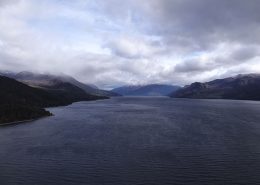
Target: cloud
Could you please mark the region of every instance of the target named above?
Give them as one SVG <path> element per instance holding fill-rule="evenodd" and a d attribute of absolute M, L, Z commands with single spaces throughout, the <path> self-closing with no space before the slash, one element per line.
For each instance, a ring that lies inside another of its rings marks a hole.
<path fill-rule="evenodd" d="M 189 72 L 201 72 L 213 70 L 215 67 L 214 63 L 204 62 L 197 60 L 185 60 L 187 61 L 183 61 L 175 66 L 175 72 L 180 72 L 184 73 Z"/>
<path fill-rule="evenodd" d="M 235 51 L 232 53 L 231 58 L 236 61 L 246 61 L 251 59 L 260 55 L 260 50 L 259 50 L 260 48 L 255 46 L 247 46 L 249 45 L 245 46 L 239 48 Z"/>
<path fill-rule="evenodd" d="M 203 48 L 203 46 L 213 45 L 214 46 L 216 42 L 225 42 L 229 41 L 234 42 L 259 42 L 257 31 L 260 29 L 259 20 L 260 14 L 258 10 L 260 7 L 258 0 L 252 0 L 249 2 L 241 0 L 232 0 L 228 1 L 222 0 L 218 1 L 212 0 L 199 0 L 195 1 L 191 0 L 165 0 L 159 1 L 155 0 L 151 2 L 151 6 L 146 12 L 149 18 L 151 18 L 151 33 L 162 35 L 166 38 L 171 38 L 173 42 L 177 40 L 188 40 L 197 44 Z M 251 30 L 249 35 L 248 33 L 249 29 Z"/>
<path fill-rule="evenodd" d="M 101 87 L 111 87 L 128 84 L 155 83 L 164 83 L 185 85 L 194 81 L 205 81 L 219 77 L 241 73 L 260 72 L 259 60 L 260 50 L 260 3 L 256 0 L 217 0 L 127 0 L 123 3 L 119 0 L 104 0 L 91 1 L 79 0 L 71 1 L 47 0 L 43 1 L 33 0 L 0 0 L 0 68 L 14 71 L 25 70 L 41 72 L 64 73 L 74 76 L 87 83 L 94 83 Z"/>
<path fill-rule="evenodd" d="M 124 36 L 120 37 L 108 42 L 105 46 L 105 48 L 108 48 L 113 54 L 124 58 L 133 59 L 144 58 L 148 58 L 153 55 L 158 51 L 160 50 L 159 45 L 159 44 L 155 42 L 157 41 L 149 40 L 148 41 L 142 38 L 134 38 Z"/>
<path fill-rule="evenodd" d="M 10 4 L 19 2 L 19 0 L 1 0 L 0 2 L 0 6 L 4 6 Z"/>

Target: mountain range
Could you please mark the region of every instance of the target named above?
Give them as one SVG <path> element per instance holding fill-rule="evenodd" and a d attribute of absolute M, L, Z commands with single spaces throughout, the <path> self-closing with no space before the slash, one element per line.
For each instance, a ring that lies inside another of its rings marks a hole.
<path fill-rule="evenodd" d="M 260 100 L 260 74 L 248 74 L 244 75 L 238 75 L 234 77 L 232 77 L 221 79 L 217 79 L 209 82 L 203 83 L 196 82 L 184 87 L 185 88 L 180 89 L 177 91 L 172 93 L 170 96 L 176 98 L 183 98 L 206 99 L 226 99 L 249 100 Z"/>
<path fill-rule="evenodd" d="M 120 94 L 124 96 L 167 96 L 171 93 L 172 93 L 181 88 L 182 87 L 177 86 L 160 84 L 150 84 L 148 85 L 129 86 L 125 86 L 113 89 L 112 92 L 114 92 Z"/>
<path fill-rule="evenodd" d="M 87 101 L 91 100 L 104 99 L 109 97 L 103 95 L 116 96 L 122 95 L 125 96 L 169 96 L 173 98 L 213 99 L 226 99 L 249 100 L 260 100 L 260 74 L 253 74 L 239 75 L 232 77 L 222 79 L 218 79 L 204 83 L 196 82 L 182 88 L 178 86 L 158 84 L 131 86 L 125 86 L 113 89 L 112 91 L 101 90 L 92 85 L 83 84 L 72 77 L 64 75 L 58 76 L 46 74 L 36 74 L 29 72 L 11 73 L 13 72 L 0 72 L 0 124 L 38 118 L 44 116 L 49 116 L 52 114 L 44 109 L 46 107 L 61 106 L 68 105 L 74 102 L 81 101 Z"/>
<path fill-rule="evenodd" d="M 93 85 L 88 85 L 81 82 L 70 76 L 66 75 L 62 75 L 58 76 L 59 75 L 43 74 L 38 74 L 30 72 L 24 71 L 22 72 L 17 73 L 9 72 L 0 72 L 0 75 L 15 79 L 16 80 L 26 84 L 33 87 L 47 89 L 51 89 L 51 90 L 59 88 L 61 83 L 62 84 L 66 83 L 77 87 L 83 90 L 88 94 L 91 94 L 97 96 L 106 96 L 110 97 L 115 96 L 119 96 L 119 95 L 113 92 L 99 89 L 95 86 Z"/>

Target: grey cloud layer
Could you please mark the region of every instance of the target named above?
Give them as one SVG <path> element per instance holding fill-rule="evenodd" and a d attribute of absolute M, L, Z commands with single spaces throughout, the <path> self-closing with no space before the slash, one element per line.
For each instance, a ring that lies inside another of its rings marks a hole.
<path fill-rule="evenodd" d="M 75 76 L 84 81 L 105 87 L 136 83 L 168 83 L 184 85 L 193 81 L 205 81 L 217 77 L 233 75 L 239 73 L 260 72 L 260 4 L 258 0 L 146 0 L 126 0 L 123 4 L 121 0 L 73 1 L 57 1 L 47 0 L 40 4 L 35 0 L 0 0 L 0 27 L 5 29 L 0 29 L 0 68 L 12 70 L 33 70 L 56 73 L 63 72 Z"/>

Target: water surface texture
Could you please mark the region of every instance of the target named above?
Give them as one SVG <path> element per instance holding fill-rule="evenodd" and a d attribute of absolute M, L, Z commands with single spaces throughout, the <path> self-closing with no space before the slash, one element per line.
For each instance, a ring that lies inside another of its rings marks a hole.
<path fill-rule="evenodd" d="M 49 110 L 56 115 L 28 123 L 3 127 L 0 127 L 0 185 L 6 185 L 135 185 L 205 185 L 255 185 L 260 184 L 260 102 L 246 101 L 214 100 L 188 100 L 184 99 L 127 97 L 91 102 L 81 102 L 65 107 L 52 108 Z"/>

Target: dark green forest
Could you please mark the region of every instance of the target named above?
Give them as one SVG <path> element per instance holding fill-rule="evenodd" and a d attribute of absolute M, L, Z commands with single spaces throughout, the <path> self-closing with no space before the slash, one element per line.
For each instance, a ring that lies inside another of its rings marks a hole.
<path fill-rule="evenodd" d="M 81 101 L 85 101 L 101 99 L 106 98 L 92 95 L 86 93 L 81 89 L 69 83 L 61 83 L 57 84 L 55 88 L 51 89 L 44 89 L 34 88 L 17 81 L 8 77 L 0 76 L 0 124 L 11 122 L 19 121 L 38 118 L 45 116 L 49 116 L 52 114 L 44 109 L 46 107 L 63 106 L 68 105 L 74 102 Z"/>
<path fill-rule="evenodd" d="M 44 109 L 39 107 L 35 107 L 22 105 L 12 104 L 6 104 L 4 105 L 0 105 L 0 124 L 13 122 L 25 120 L 29 120 L 38 118 L 46 116 L 51 116 L 52 114 Z"/>

